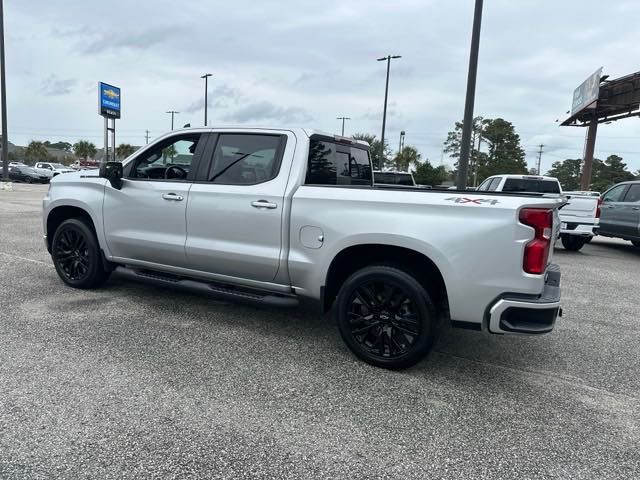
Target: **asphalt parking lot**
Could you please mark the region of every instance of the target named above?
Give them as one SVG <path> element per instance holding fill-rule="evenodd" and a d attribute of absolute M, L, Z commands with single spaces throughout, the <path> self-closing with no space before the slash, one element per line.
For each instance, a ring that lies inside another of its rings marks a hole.
<path fill-rule="evenodd" d="M 331 320 L 305 308 L 276 310 L 229 303 L 112 277 L 103 289 L 79 292 L 61 284 L 42 242 L 40 201 L 47 186 L 19 186 L 12 192 L 0 191 L 0 478 L 187 478 L 522 478 L 631 479 L 640 477 L 640 252 L 625 242 L 597 238 L 578 253 L 565 252 L 558 243 L 554 260 L 562 266 L 564 315 L 551 335 L 539 337 L 502 337 L 459 330 L 447 330 L 428 359 L 407 372 L 388 372 L 357 361 L 344 346 Z"/>

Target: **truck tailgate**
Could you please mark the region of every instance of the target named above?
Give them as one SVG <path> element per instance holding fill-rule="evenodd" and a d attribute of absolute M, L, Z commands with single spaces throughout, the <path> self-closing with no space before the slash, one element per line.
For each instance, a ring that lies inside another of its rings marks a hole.
<path fill-rule="evenodd" d="M 595 218 L 597 206 L 598 206 L 598 197 L 584 196 L 568 196 L 568 202 L 560 211 L 561 217 L 568 217 L 566 216 L 585 218 Z"/>

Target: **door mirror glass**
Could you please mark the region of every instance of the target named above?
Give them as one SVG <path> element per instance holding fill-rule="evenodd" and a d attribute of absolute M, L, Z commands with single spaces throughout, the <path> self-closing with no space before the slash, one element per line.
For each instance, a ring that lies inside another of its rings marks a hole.
<path fill-rule="evenodd" d="M 117 189 L 121 189 L 122 187 L 123 167 L 121 162 L 103 162 L 100 167 L 99 174 L 100 177 L 105 178 L 110 181 L 112 186 Z"/>

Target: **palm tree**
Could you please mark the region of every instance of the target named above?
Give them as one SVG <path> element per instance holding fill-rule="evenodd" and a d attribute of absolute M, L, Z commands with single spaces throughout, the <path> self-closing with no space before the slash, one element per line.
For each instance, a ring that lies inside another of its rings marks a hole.
<path fill-rule="evenodd" d="M 26 160 L 33 161 L 33 162 L 40 161 L 45 161 L 49 158 L 49 154 L 44 143 L 39 141 L 31 141 L 27 147 L 26 147 L 24 155 Z"/>
<path fill-rule="evenodd" d="M 136 147 L 133 146 L 129 144 L 124 144 L 124 143 L 119 145 L 116 149 L 116 153 L 119 158 L 125 158 L 127 157 L 136 151 Z"/>
<path fill-rule="evenodd" d="M 73 145 L 73 150 L 75 155 L 79 158 L 87 159 L 95 155 L 97 150 L 96 146 L 92 143 L 88 141 L 84 140 L 80 140 Z"/>

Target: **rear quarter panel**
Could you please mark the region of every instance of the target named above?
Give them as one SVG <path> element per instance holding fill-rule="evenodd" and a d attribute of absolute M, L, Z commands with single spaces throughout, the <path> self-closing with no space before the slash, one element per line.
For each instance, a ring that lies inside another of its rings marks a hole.
<path fill-rule="evenodd" d="M 301 186 L 293 196 L 290 233 L 289 272 L 293 286 L 299 294 L 318 298 L 332 260 L 342 250 L 353 245 L 370 244 L 384 244 L 409 248 L 425 255 L 438 267 L 444 279 L 448 295 L 452 319 L 480 323 L 489 304 L 502 293 L 541 293 L 545 276 L 525 274 L 522 269 L 523 250 L 526 243 L 533 238 L 533 229 L 518 222 L 518 211 L 524 206 L 556 206 L 560 201 L 530 197 L 476 195 L 470 192 L 396 191 L 379 189 Z M 309 248 L 301 243 L 301 229 L 306 226 L 316 227 L 325 236 L 321 248 Z M 486 200 L 480 203 L 463 201 L 466 198 Z"/>

